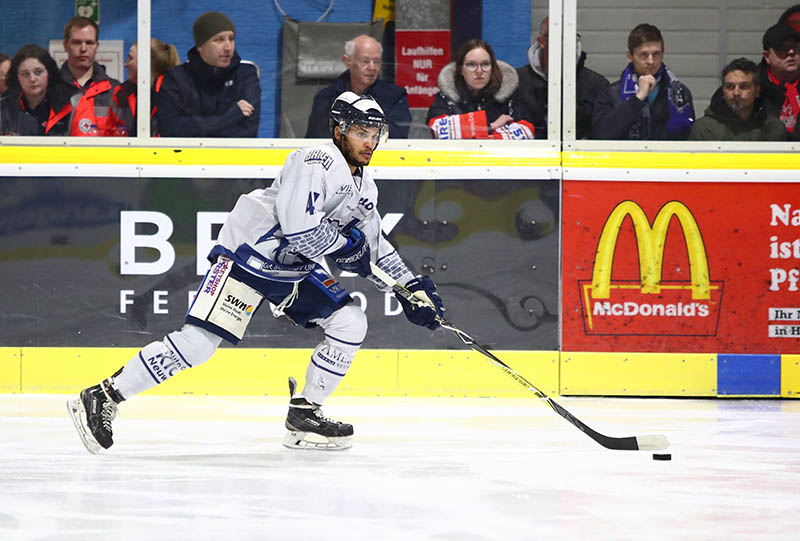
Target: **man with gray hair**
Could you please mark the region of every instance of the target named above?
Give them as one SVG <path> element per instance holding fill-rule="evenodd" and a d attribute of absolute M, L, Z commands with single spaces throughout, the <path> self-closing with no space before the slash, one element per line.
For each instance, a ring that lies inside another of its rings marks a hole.
<path fill-rule="evenodd" d="M 389 137 L 394 138 L 407 138 L 411 122 L 411 118 L 406 89 L 379 79 L 381 67 L 382 45 L 374 38 L 367 35 L 360 35 L 345 43 L 342 61 L 347 69 L 339 76 L 334 84 L 319 91 L 315 96 L 305 136 L 309 138 L 324 138 L 329 137 L 328 114 L 335 97 L 348 90 L 360 95 L 366 94 L 372 96 L 384 110 L 389 126 Z"/>

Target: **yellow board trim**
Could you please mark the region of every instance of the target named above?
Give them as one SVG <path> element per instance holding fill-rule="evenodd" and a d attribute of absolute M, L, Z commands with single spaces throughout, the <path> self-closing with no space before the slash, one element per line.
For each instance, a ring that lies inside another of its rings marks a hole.
<path fill-rule="evenodd" d="M 339 396 L 402 396 L 425 397 L 445 396 L 472 397 L 521 397 L 534 395 L 473 351 L 425 350 L 363 350 L 358 353 L 348 374 L 336 391 Z M 202 394 L 215 395 L 284 395 L 288 394 L 287 379 L 292 376 L 302 383 L 312 349 L 229 348 L 224 346 L 216 352 L 212 360 L 182 373 L 146 392 L 155 395 Z M 139 352 L 138 348 L 0 348 L 0 392 L 73 394 L 111 375 Z M 503 351 L 496 354 L 548 394 L 558 395 L 558 351 Z"/>
<path fill-rule="evenodd" d="M 44 147 L 0 146 L 0 164 L 72 164 L 146 165 L 223 166 L 283 166 L 287 156 L 296 149 L 220 148 L 110 147 Z M 513 147 L 504 151 L 476 150 L 465 151 L 429 150 L 401 150 L 383 149 L 376 153 L 370 165 L 377 167 L 460 167 L 471 166 L 486 167 L 497 166 L 548 167 L 559 166 L 562 159 L 558 150 L 529 150 Z"/>
<path fill-rule="evenodd" d="M 717 396 L 717 354 L 641 353 L 602 353 L 566 352 L 561 354 L 560 389 L 562 395 L 662 396 Z"/>
<path fill-rule="evenodd" d="M 800 355 L 781 355 L 781 397 L 788 398 L 800 398 Z"/>
<path fill-rule="evenodd" d="M 598 168 L 602 169 L 617 168 L 668 169 L 692 170 L 696 169 L 729 170 L 800 170 L 800 154 L 796 153 L 709 153 L 627 152 L 562 152 L 562 163 L 564 167 Z"/>
<path fill-rule="evenodd" d="M 21 374 L 21 348 L 17 347 L 0 347 L 0 393 L 8 393 L 19 392 L 20 388 Z"/>

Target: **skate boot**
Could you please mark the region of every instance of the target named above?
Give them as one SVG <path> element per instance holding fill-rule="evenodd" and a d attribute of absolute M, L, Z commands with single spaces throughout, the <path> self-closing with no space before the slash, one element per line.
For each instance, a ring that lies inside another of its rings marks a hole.
<path fill-rule="evenodd" d="M 284 446 L 291 448 L 307 449 L 338 450 L 346 449 L 352 446 L 350 438 L 353 434 L 353 426 L 326 418 L 323 414 L 320 406 L 312 403 L 301 395 L 295 395 L 297 383 L 293 378 L 289 377 L 290 403 L 285 425 L 288 431 L 284 439 Z"/>
<path fill-rule="evenodd" d="M 80 437 L 86 448 L 90 453 L 95 454 L 99 453 L 101 449 L 109 449 L 113 444 L 113 434 L 111 424 L 117 414 L 117 404 L 125 399 L 113 388 L 109 380 L 105 380 L 99 384 L 83 390 L 77 399 L 67 400 L 68 410 Z"/>

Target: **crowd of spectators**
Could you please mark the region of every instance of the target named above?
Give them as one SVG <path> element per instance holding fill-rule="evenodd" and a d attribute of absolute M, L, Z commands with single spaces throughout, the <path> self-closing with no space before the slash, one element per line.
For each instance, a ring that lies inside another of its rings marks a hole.
<path fill-rule="evenodd" d="M 620 140 L 694 140 L 767 141 L 800 139 L 797 123 L 800 112 L 800 4 L 790 8 L 763 34 L 760 62 L 737 57 L 722 70 L 720 83 L 702 117 L 697 117 L 691 91 L 664 62 L 664 40 L 659 29 L 651 24 L 638 24 L 628 35 L 627 64 L 613 83 L 586 66 L 587 56 L 577 35 L 575 65 L 576 95 L 576 138 Z M 13 57 L 0 52 L 0 135 L 136 136 L 138 43 L 131 46 L 126 64 L 129 76 L 123 84 L 107 75 L 104 66 L 95 61 L 99 43 L 99 26 L 89 18 L 73 17 L 64 27 L 63 46 L 68 58 L 59 68 L 48 52 L 35 45 L 25 45 Z M 257 66 L 242 60 L 235 48 L 236 30 L 230 18 L 219 12 L 205 12 L 193 24 L 194 45 L 182 64 L 174 46 L 154 38 L 150 41 L 151 89 L 150 135 L 181 137 L 257 137 L 260 114 L 261 90 Z M 549 21 L 546 17 L 528 54 L 529 64 L 516 68 L 496 57 L 491 45 L 482 39 L 470 40 L 457 49 L 453 60 L 438 73 L 438 90 L 425 118 L 432 137 L 442 139 L 522 139 L 547 138 Z M 412 121 L 406 89 L 381 79 L 382 43 L 363 34 L 344 43 L 343 71 L 333 84 L 317 92 L 309 115 L 306 137 L 328 137 L 327 113 L 334 97 L 346 90 L 372 95 L 386 111 L 392 138 L 407 138 Z"/>

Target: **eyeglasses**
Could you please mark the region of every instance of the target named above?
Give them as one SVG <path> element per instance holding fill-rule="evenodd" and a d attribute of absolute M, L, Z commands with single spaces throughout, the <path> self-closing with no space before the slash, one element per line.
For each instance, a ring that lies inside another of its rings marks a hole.
<path fill-rule="evenodd" d="M 490 71 L 492 66 L 490 62 L 483 62 L 479 63 L 473 62 L 468 62 L 462 65 L 470 72 L 476 72 L 479 68 L 483 71 Z"/>

